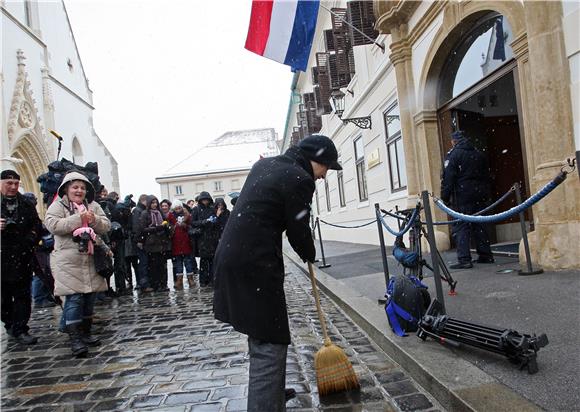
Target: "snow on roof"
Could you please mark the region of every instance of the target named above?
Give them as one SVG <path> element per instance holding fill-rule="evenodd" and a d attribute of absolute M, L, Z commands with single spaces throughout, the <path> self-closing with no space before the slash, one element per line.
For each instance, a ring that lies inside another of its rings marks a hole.
<path fill-rule="evenodd" d="M 205 174 L 250 169 L 254 163 L 262 157 L 275 156 L 279 154 L 279 149 L 276 143 L 276 131 L 272 128 L 260 129 L 227 132 L 212 141 L 204 147 L 198 150 L 166 171 L 161 177 Z"/>

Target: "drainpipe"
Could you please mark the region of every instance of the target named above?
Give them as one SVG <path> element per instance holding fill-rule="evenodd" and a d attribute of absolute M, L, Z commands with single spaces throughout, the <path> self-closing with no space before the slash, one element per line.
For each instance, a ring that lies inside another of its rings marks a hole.
<path fill-rule="evenodd" d="M 294 72 L 291 84 L 291 92 L 289 101 L 287 114 L 285 123 L 284 132 L 283 130 L 284 135 L 281 150 L 281 152 L 284 152 L 286 148 L 286 144 L 288 139 L 288 135 L 287 130 L 290 119 L 291 114 L 294 100 L 295 92 L 300 73 L 298 72 Z"/>

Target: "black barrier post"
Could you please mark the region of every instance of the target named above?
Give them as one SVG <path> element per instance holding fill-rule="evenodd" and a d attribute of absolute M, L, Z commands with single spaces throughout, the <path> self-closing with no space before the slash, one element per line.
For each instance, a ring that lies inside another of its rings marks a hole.
<path fill-rule="evenodd" d="M 375 203 L 375 211 L 380 243 L 381 252 L 384 275 L 385 281 L 385 291 L 388 286 L 389 282 L 389 271 L 386 250 L 383 229 L 382 224 L 380 220 L 380 215 L 381 211 L 380 210 L 379 203 Z M 386 299 L 383 297 L 378 297 L 378 304 L 386 304 Z"/>
<path fill-rule="evenodd" d="M 311 213 L 311 217 L 312 235 L 313 239 L 316 240 L 316 226 L 317 224 L 314 219 L 314 217 Z M 314 262 L 312 263 L 316 263 L 320 261 L 321 260 L 315 257 Z"/>
<path fill-rule="evenodd" d="M 438 253 L 436 246 L 435 234 L 429 198 L 429 194 L 426 190 L 421 193 L 427 228 L 427 237 L 430 248 L 430 253 L 432 268 L 436 290 L 437 300 L 441 305 L 441 313 L 444 314 L 446 313 L 440 273 L 440 265 Z"/>
<path fill-rule="evenodd" d="M 316 223 L 318 231 L 318 234 L 320 245 L 322 260 L 322 265 L 317 266 L 320 268 L 327 268 L 331 266 L 331 265 L 326 263 L 324 252 L 323 242 L 321 234 L 320 223 L 319 217 L 316 218 Z"/>
<path fill-rule="evenodd" d="M 543 269 L 540 268 L 534 271 L 531 260 L 531 256 L 527 234 L 527 228 L 526 228 L 524 212 L 523 211 L 519 213 L 519 218 L 521 227 L 522 237 L 526 259 L 527 272 L 521 269 L 517 273 L 522 276 L 534 275 L 543 273 Z M 517 181 L 514 185 L 515 191 L 516 201 L 518 205 L 522 203 L 521 194 L 521 189 L 520 185 Z"/>

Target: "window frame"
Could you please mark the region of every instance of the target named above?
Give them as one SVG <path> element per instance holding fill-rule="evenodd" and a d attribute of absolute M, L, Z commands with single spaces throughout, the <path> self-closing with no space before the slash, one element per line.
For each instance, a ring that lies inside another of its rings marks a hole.
<path fill-rule="evenodd" d="M 175 194 L 177 195 L 181 195 L 183 194 L 182 185 L 175 185 Z"/>
<path fill-rule="evenodd" d="M 327 178 L 325 178 L 324 181 L 325 188 L 326 206 L 327 212 L 331 213 L 331 204 L 330 193 L 329 184 Z"/>
<path fill-rule="evenodd" d="M 346 207 L 346 199 L 345 195 L 344 178 L 343 171 L 341 171 L 343 170 L 337 171 L 337 180 L 339 199 L 339 204 L 341 208 Z"/>
<path fill-rule="evenodd" d="M 354 151 L 354 155 L 355 167 L 357 175 L 357 182 L 359 197 L 360 202 L 368 201 L 368 189 L 366 175 L 365 163 L 364 142 L 362 139 L 362 134 L 353 140 Z M 357 144 L 360 140 L 363 155 L 359 157 L 357 151 Z M 361 180 L 362 182 L 362 188 L 361 185 Z"/>
<path fill-rule="evenodd" d="M 214 192 L 219 192 L 223 191 L 223 182 L 221 181 L 214 181 Z"/>
<path fill-rule="evenodd" d="M 402 185 L 401 180 L 401 175 L 400 171 L 401 165 L 397 148 L 397 144 L 403 144 L 402 137 L 402 126 L 393 136 L 389 136 L 387 117 L 396 109 L 399 107 L 398 100 L 388 107 L 383 114 L 383 119 L 385 130 L 385 140 L 387 155 L 390 185 L 391 189 L 391 193 L 399 192 L 407 189 L 407 184 Z M 395 158 L 396 174 L 398 185 L 396 188 L 393 176 L 393 170 L 392 165 L 393 165 L 390 147 L 394 145 L 394 154 Z M 399 111 L 399 123 L 400 121 L 400 109 Z"/>

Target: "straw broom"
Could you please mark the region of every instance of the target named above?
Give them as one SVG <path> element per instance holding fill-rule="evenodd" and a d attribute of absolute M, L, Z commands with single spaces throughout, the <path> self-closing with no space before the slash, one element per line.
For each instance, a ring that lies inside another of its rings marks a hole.
<path fill-rule="evenodd" d="M 341 348 L 331 343 L 327 330 L 325 318 L 321 308 L 318 290 L 316 283 L 314 270 L 312 264 L 308 261 L 308 266 L 317 310 L 324 337 L 324 345 L 316 354 L 314 359 L 317 381 L 318 393 L 323 396 L 331 393 L 340 392 L 356 389 L 360 387 L 358 379 L 348 358 Z"/>

